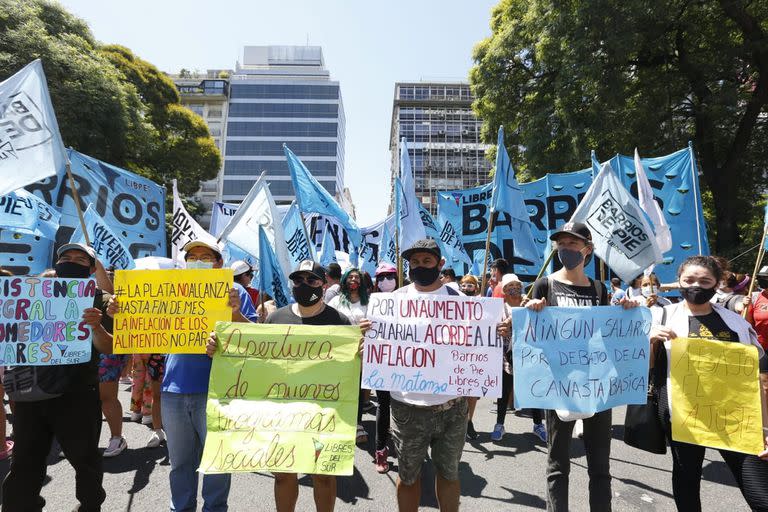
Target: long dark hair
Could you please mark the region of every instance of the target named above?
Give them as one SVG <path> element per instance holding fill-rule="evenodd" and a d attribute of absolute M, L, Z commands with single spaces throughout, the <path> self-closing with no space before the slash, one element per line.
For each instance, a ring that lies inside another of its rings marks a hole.
<path fill-rule="evenodd" d="M 351 291 L 348 284 L 348 278 L 353 273 L 357 273 L 360 277 L 360 283 L 357 291 L 360 297 L 360 301 L 361 305 L 367 305 L 369 300 L 369 291 L 363 279 L 363 274 L 357 267 L 349 267 L 343 274 L 340 281 L 340 294 L 341 296 L 340 301 L 344 304 L 351 304 Z"/>

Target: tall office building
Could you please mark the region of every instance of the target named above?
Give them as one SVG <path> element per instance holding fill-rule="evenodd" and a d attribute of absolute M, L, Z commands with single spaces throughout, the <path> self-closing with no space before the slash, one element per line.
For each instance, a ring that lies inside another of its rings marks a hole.
<path fill-rule="evenodd" d="M 492 165 L 484 156 L 489 146 L 480 142 L 481 122 L 470 108 L 473 100 L 468 83 L 413 82 L 395 83 L 390 142 L 392 157 L 392 181 L 399 171 L 401 138 L 407 139 L 417 196 L 425 207 L 434 215 L 437 209 L 437 191 L 475 187 L 489 181 L 488 175 Z"/>
<path fill-rule="evenodd" d="M 242 63 L 238 63 L 229 83 L 228 114 L 224 148 L 224 165 L 220 199 L 226 202 L 240 202 L 264 170 L 270 185 L 270 189 L 277 203 L 289 203 L 295 197 L 282 147 L 285 142 L 296 155 L 300 157 L 315 177 L 332 195 L 344 194 L 344 158 L 345 118 L 339 83 L 330 79 L 329 71 L 325 68 L 321 46 L 246 46 Z"/>

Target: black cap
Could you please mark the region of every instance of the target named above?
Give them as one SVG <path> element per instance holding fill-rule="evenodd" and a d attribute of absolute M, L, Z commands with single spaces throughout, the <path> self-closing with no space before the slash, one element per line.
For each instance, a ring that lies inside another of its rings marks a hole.
<path fill-rule="evenodd" d="M 757 276 L 760 277 L 768 277 L 768 266 L 764 266 L 757 272 Z"/>
<path fill-rule="evenodd" d="M 401 253 L 402 258 L 408 260 L 413 253 L 422 252 L 427 252 L 433 254 L 439 259 L 441 258 L 441 252 L 439 247 L 433 239 L 423 239 L 415 241 L 412 246 Z"/>
<path fill-rule="evenodd" d="M 555 241 L 561 234 L 567 234 L 581 239 L 587 242 L 591 242 L 592 238 L 590 230 L 585 224 L 578 222 L 567 222 L 556 232 L 550 236 L 550 240 Z"/>
<path fill-rule="evenodd" d="M 324 268 L 318 263 L 311 260 L 302 260 L 293 272 L 289 275 L 289 279 L 293 279 L 302 273 L 308 273 L 320 279 L 324 282 L 326 282 L 326 272 Z"/>

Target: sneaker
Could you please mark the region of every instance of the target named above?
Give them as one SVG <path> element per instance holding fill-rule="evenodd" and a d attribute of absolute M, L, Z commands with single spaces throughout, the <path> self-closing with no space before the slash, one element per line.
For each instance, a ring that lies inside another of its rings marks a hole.
<path fill-rule="evenodd" d="M 356 437 L 356 443 L 358 444 L 362 444 L 367 442 L 368 441 L 368 437 L 367 433 L 362 425 L 358 424 L 357 426 Z"/>
<path fill-rule="evenodd" d="M 108 447 L 104 450 L 103 456 L 107 458 L 116 456 L 123 452 L 127 447 L 127 442 L 123 436 L 119 436 L 117 437 L 111 437 Z"/>
<path fill-rule="evenodd" d="M 368 400 L 362 404 L 362 409 L 364 413 L 374 414 L 376 410 L 376 406 L 372 401 Z"/>
<path fill-rule="evenodd" d="M 478 438 L 478 434 L 475 429 L 472 421 L 470 420 L 467 425 L 466 438 L 468 441 L 472 441 L 477 439 Z"/>
<path fill-rule="evenodd" d="M 375 466 L 377 473 L 384 474 L 388 472 L 390 468 L 388 460 L 389 452 L 386 446 L 383 450 L 376 450 L 375 455 Z"/>
<path fill-rule="evenodd" d="M 583 439 L 583 422 L 580 420 L 576 420 L 576 424 L 574 425 L 573 434 L 575 436 L 579 438 L 579 439 Z"/>
<path fill-rule="evenodd" d="M 547 434 L 546 427 L 542 424 L 535 424 L 533 428 L 534 433 L 542 442 L 546 443 L 547 441 Z"/>
<path fill-rule="evenodd" d="M 0 452 L 0 460 L 4 460 L 10 457 L 13 453 L 14 441 L 10 440 L 6 440 L 5 443 L 5 450 L 1 451 Z"/>
<path fill-rule="evenodd" d="M 166 440 L 166 438 L 163 429 L 154 429 L 146 445 L 147 448 L 155 448 L 159 447 L 162 442 Z"/>
<path fill-rule="evenodd" d="M 120 378 L 119 383 L 125 385 L 131 385 L 132 383 L 132 378 L 127 376 L 125 377 Z"/>
<path fill-rule="evenodd" d="M 141 421 L 142 417 L 142 416 L 141 412 L 131 412 L 130 415 L 130 421 L 134 422 L 138 422 Z"/>
<path fill-rule="evenodd" d="M 144 425 L 152 425 L 153 422 L 152 417 L 151 415 L 146 415 L 141 418 L 141 424 Z"/>
<path fill-rule="evenodd" d="M 505 433 L 505 430 L 503 425 L 497 423 L 494 427 L 494 429 L 490 436 L 491 441 L 497 442 L 501 440 Z"/>

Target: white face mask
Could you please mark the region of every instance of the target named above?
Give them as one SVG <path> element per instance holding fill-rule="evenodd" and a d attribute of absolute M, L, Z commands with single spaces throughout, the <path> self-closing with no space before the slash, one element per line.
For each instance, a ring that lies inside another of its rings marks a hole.
<path fill-rule="evenodd" d="M 653 294 L 655 290 L 650 286 L 642 286 L 641 291 L 641 292 L 644 297 L 648 297 L 652 295 Z"/>
<path fill-rule="evenodd" d="M 186 261 L 186 269 L 213 269 L 213 262 L 207 262 L 198 260 L 196 261 Z"/>
<path fill-rule="evenodd" d="M 386 278 L 378 281 L 378 289 L 383 292 L 390 292 L 394 290 L 396 286 L 396 280 L 393 278 Z"/>

